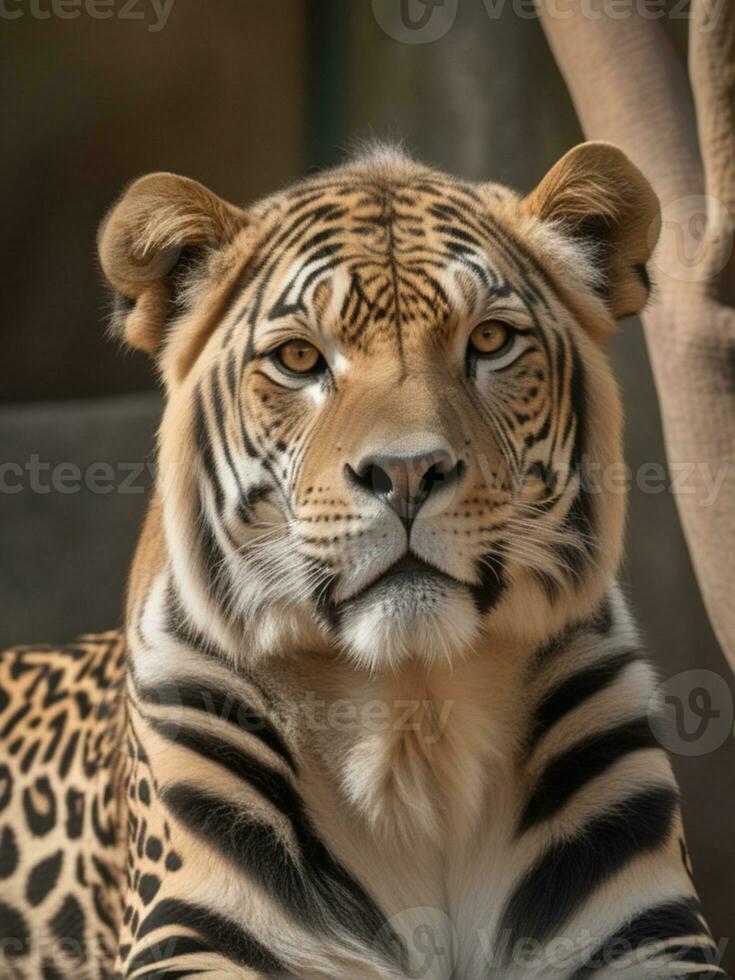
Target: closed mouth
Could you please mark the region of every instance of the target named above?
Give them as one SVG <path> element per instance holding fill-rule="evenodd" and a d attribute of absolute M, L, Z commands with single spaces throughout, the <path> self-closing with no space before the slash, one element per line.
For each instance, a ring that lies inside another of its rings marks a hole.
<path fill-rule="evenodd" d="M 442 584 L 446 586 L 454 587 L 466 584 L 460 582 L 438 568 L 411 552 L 406 554 L 374 579 L 365 585 L 357 592 L 343 600 L 340 604 L 353 602 L 360 599 L 376 587 L 393 583 L 409 586 L 416 585 Z"/>
<path fill-rule="evenodd" d="M 409 552 L 392 565 L 381 575 L 377 581 L 383 580 L 387 578 L 408 576 L 410 577 L 439 576 L 449 578 L 445 574 L 435 567 L 412 553 Z"/>

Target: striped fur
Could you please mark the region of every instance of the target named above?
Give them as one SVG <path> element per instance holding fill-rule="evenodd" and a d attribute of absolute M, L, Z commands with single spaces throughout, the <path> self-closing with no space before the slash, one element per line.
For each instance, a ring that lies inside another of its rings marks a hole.
<path fill-rule="evenodd" d="M 217 977 L 382 980 L 649 978 L 724 977 L 688 871 L 676 786 L 669 762 L 649 728 L 656 683 L 617 583 L 625 501 L 605 477 L 621 460 L 621 409 L 603 345 L 616 317 L 641 307 L 648 291 L 641 273 L 655 240 L 657 204 L 641 175 L 615 148 L 590 143 L 569 154 L 526 200 L 497 185 L 468 185 L 386 150 L 299 183 L 244 212 L 231 207 L 191 182 L 163 174 L 134 184 L 104 224 L 100 242 L 103 267 L 114 288 L 126 297 L 116 327 L 156 356 L 169 395 L 160 434 L 160 476 L 133 570 L 129 599 L 126 709 L 130 742 L 122 761 L 129 847 L 115 971 L 124 978 Z M 395 458 L 451 459 L 451 468 L 435 469 L 419 512 L 408 518 L 362 478 L 361 461 L 387 451 Z M 317 347 L 324 370 L 307 376 L 285 373 L 273 351 L 293 336 Z M 467 344 L 474 327 L 490 319 L 510 325 L 509 339 L 496 358 L 477 355 Z M 420 571 L 395 570 L 409 550 Z"/>

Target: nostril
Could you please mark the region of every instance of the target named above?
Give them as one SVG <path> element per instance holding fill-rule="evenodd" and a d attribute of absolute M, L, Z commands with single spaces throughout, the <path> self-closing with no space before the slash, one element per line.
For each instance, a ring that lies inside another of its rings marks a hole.
<path fill-rule="evenodd" d="M 362 478 L 367 486 L 377 495 L 385 495 L 391 492 L 393 488 L 393 482 L 390 476 L 384 469 L 377 465 L 368 465 Z"/>
<path fill-rule="evenodd" d="M 393 482 L 387 472 L 382 467 L 368 462 L 356 471 L 348 463 L 345 468 L 349 480 L 364 490 L 379 496 L 389 494 L 393 488 Z"/>
<path fill-rule="evenodd" d="M 436 486 L 442 487 L 455 484 L 461 479 L 465 466 L 464 462 L 460 460 L 452 466 L 446 461 L 442 460 L 432 465 L 424 474 L 420 482 L 420 493 L 423 498 L 428 497 Z"/>
<path fill-rule="evenodd" d="M 443 480 L 444 476 L 438 464 L 433 464 L 425 473 L 422 477 L 419 484 L 420 490 L 421 497 L 428 497 L 431 493 L 436 483 Z"/>

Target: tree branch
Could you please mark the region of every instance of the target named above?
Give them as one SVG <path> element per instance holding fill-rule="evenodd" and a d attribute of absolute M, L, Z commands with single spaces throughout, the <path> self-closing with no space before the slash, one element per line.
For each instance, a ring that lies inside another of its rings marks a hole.
<path fill-rule="evenodd" d="M 735 295 L 735 262 L 732 245 L 732 217 L 735 213 L 735 3 L 731 0 L 704 0 L 694 0 L 689 39 L 690 76 L 695 103 L 701 153 L 704 165 L 705 191 L 710 199 L 707 210 L 709 247 L 707 258 L 710 288 L 732 305 Z"/>

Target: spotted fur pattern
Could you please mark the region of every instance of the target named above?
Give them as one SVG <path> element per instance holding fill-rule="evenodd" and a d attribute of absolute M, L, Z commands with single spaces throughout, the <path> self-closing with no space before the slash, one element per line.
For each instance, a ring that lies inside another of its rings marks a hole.
<path fill-rule="evenodd" d="M 122 688 L 124 677 L 124 641 L 119 632 L 85 637 L 63 648 L 37 646 L 14 649 L 0 656 L 0 933 L 1 939 L 0 976 L 51 979 L 67 976 L 86 978 L 107 977 L 116 952 L 123 889 L 122 862 L 125 838 L 121 831 L 123 758 L 120 740 L 125 727 Z"/>
<path fill-rule="evenodd" d="M 88 715 L 100 740 L 117 745 L 75 789 L 91 814 L 77 845 L 87 877 L 74 879 L 61 804 L 67 785 L 43 754 L 55 713 L 37 708 L 44 736 L 2 734 L 14 786 L 50 786 L 57 804 L 47 844 L 38 845 L 21 793 L 5 804 L 3 932 L 28 940 L 6 959 L 10 976 L 209 977 L 387 980 L 724 977 L 690 877 L 672 768 L 651 729 L 656 683 L 616 580 L 624 515 L 624 496 L 593 477 L 621 460 L 621 411 L 603 344 L 616 319 L 644 304 L 657 205 L 641 174 L 615 148 L 589 143 L 566 157 L 525 200 L 498 185 L 469 185 L 385 150 L 311 178 L 243 212 L 184 178 L 156 174 L 133 185 L 107 219 L 99 239 L 103 268 L 118 294 L 116 328 L 155 356 L 169 395 L 160 435 L 160 476 L 132 572 L 124 664 L 121 641 L 112 636 L 70 647 L 108 666 L 95 675 L 95 698 L 117 708 Z M 0 726 L 22 709 L 32 677 L 12 674 L 17 658 L 27 657 L 43 682 L 76 704 L 92 673 L 72 674 L 74 653 L 35 651 L 8 654 Z M 55 948 L 42 966 L 31 958 L 36 936 L 58 935 L 59 916 L 75 902 L 75 938 L 106 940 L 71 964 Z M 293 337 L 317 349 L 319 369 L 303 374 L 284 369 L 277 349 Z M 472 349 L 471 331 L 486 322 L 503 323 L 509 339 L 491 358 Z M 51 680 L 56 662 L 67 665 L 63 683 Z"/>

